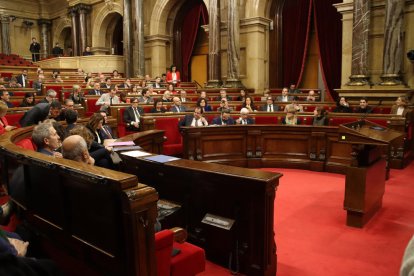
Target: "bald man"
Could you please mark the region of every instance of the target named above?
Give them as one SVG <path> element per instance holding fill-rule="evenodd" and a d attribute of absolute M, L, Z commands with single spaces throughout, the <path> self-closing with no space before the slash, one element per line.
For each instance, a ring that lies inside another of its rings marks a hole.
<path fill-rule="evenodd" d="M 94 165 L 95 160 L 89 154 L 86 142 L 82 136 L 78 135 L 71 135 L 64 140 L 62 144 L 62 152 L 63 158 L 80 162 L 92 165 Z"/>

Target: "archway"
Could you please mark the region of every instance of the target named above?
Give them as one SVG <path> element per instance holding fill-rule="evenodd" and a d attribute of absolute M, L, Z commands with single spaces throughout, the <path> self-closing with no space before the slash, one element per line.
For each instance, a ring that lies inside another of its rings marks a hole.
<path fill-rule="evenodd" d="M 113 8 L 110 10 L 105 7 L 105 6 L 98 10 L 95 21 L 90 24 L 93 26 L 92 35 L 92 48 L 99 48 L 105 52 L 110 53 L 122 53 L 122 49 L 123 23 L 122 25 L 123 20 L 122 13 L 123 13 L 122 6 L 118 3 L 114 2 Z"/>
<path fill-rule="evenodd" d="M 65 57 L 66 56 L 71 56 L 72 54 L 72 48 L 71 31 L 71 27 L 65 27 L 60 34 L 58 41 L 61 45 L 63 48 Z"/>

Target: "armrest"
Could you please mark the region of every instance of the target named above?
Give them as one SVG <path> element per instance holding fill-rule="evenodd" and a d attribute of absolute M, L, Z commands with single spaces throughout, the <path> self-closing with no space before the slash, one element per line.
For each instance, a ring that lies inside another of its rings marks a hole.
<path fill-rule="evenodd" d="M 184 243 L 186 241 L 188 234 L 186 230 L 182 228 L 178 227 L 175 227 L 170 229 L 173 232 L 174 236 L 174 241 L 180 243 Z"/>

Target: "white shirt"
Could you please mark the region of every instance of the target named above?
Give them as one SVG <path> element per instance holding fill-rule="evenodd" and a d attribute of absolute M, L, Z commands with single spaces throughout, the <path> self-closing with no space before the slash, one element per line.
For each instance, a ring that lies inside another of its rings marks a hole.
<path fill-rule="evenodd" d="M 398 107 L 397 111 L 397 115 L 403 115 L 404 109 L 406 108 L 402 107 Z"/>
<path fill-rule="evenodd" d="M 203 118 L 201 118 L 197 120 L 194 117 L 191 124 L 191 127 L 196 127 L 207 126 L 208 124 L 208 122 Z"/>

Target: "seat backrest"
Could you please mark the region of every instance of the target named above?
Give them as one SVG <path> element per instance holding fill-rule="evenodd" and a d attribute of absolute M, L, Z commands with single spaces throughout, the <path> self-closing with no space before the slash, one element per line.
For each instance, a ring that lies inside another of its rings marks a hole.
<path fill-rule="evenodd" d="M 25 149 L 27 149 L 31 150 L 36 151 L 37 149 L 36 145 L 34 144 L 32 138 L 30 137 L 26 138 L 25 138 L 15 143 L 16 145 Z"/>
<path fill-rule="evenodd" d="M 165 130 L 165 136 L 167 137 L 167 141 L 164 142 L 165 145 L 174 144 L 182 144 L 182 137 L 179 131 L 178 125 L 180 118 L 174 117 L 165 117 L 163 118 L 158 118 L 154 119 L 155 123 L 155 129 L 161 130 Z"/>
<path fill-rule="evenodd" d="M 7 120 L 9 125 L 20 127 L 19 120 L 23 117 L 25 113 L 23 112 L 18 112 L 14 113 L 9 113 L 5 116 Z"/>
<path fill-rule="evenodd" d="M 277 124 L 277 116 L 274 114 L 269 114 L 269 116 L 255 116 L 255 120 L 256 124 Z"/>

